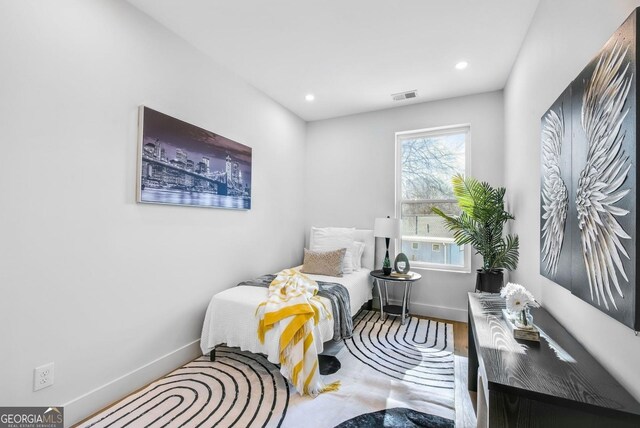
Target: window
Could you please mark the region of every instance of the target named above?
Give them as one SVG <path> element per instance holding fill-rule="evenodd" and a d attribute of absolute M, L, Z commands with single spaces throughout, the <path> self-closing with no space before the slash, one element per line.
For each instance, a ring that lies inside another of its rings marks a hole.
<path fill-rule="evenodd" d="M 396 216 L 401 218 L 401 231 L 400 248 L 407 256 L 414 267 L 470 272 L 470 249 L 455 244 L 452 233 L 445 226 L 441 218 L 430 211 L 436 206 L 445 212 L 456 215 L 460 213 L 452 188 L 451 179 L 455 174 L 467 174 L 468 156 L 469 125 L 402 132 L 396 133 Z"/>

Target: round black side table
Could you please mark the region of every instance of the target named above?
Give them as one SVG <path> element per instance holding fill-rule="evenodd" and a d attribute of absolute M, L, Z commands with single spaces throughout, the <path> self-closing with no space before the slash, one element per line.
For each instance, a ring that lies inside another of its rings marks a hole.
<path fill-rule="evenodd" d="M 376 270 L 369 272 L 375 281 L 380 302 L 380 318 L 382 321 L 386 320 L 386 315 L 401 316 L 401 324 L 404 324 L 408 315 L 412 284 L 421 279 L 421 275 L 412 271 L 408 273 L 409 277 L 394 276 L 394 274 L 388 275 L 384 275 L 382 270 Z M 393 285 L 404 285 L 404 289 L 402 305 L 389 305 L 388 292 L 387 287 L 389 283 Z M 383 297 L 381 283 L 384 285 L 384 300 Z"/>

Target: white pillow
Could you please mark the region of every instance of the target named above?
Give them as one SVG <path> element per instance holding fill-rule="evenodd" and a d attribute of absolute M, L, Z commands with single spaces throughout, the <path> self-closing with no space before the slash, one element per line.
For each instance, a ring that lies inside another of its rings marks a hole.
<path fill-rule="evenodd" d="M 320 228 L 312 227 L 310 237 L 310 251 L 330 251 L 345 248 L 346 252 L 343 261 L 343 273 L 348 274 L 353 272 L 353 252 L 355 228 L 342 228 L 332 227 Z"/>
<path fill-rule="evenodd" d="M 362 258 L 365 248 L 365 243 L 358 241 L 354 241 L 352 259 L 354 271 L 359 271 L 362 267 Z"/>

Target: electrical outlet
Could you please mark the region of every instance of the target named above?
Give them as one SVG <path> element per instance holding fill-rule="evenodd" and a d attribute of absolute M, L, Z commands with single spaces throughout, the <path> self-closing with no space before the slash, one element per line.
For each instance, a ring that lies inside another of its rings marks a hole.
<path fill-rule="evenodd" d="M 36 391 L 44 388 L 53 385 L 54 381 L 54 363 L 53 362 L 34 368 L 34 391 Z"/>

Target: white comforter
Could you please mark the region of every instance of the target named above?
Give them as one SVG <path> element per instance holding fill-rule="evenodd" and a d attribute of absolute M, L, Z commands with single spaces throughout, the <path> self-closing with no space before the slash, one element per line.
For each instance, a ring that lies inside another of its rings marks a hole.
<path fill-rule="evenodd" d="M 216 345 L 224 343 L 232 347 L 239 347 L 243 350 L 265 354 L 272 363 L 279 363 L 279 356 L 278 343 L 269 343 L 261 344 L 257 337 L 257 319 L 254 313 L 259 304 L 267 299 L 269 289 L 260 287 L 248 286 L 237 286 L 225 290 L 215 295 L 211 300 L 206 312 L 201 338 L 201 349 L 204 354 L 210 352 Z M 336 282 L 345 286 L 349 292 L 352 316 L 354 316 L 364 303 L 372 298 L 372 286 L 368 270 L 362 270 L 340 277 L 333 277 L 318 275 L 307 275 L 317 281 Z M 322 340 L 315 340 L 317 352 L 323 352 L 323 342 L 333 339 L 333 319 L 323 319 L 318 323 L 314 336 Z M 322 299 L 326 307 L 331 308 L 331 303 L 326 299 Z"/>

